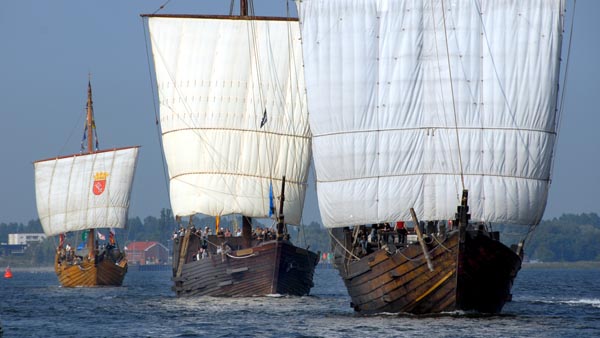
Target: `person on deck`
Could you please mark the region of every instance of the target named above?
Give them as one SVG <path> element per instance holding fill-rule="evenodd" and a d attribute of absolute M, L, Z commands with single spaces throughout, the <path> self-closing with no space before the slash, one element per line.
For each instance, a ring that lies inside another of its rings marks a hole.
<path fill-rule="evenodd" d="M 397 221 L 396 224 L 395 228 L 397 235 L 399 244 L 403 244 L 406 243 L 407 235 L 407 229 L 406 229 L 404 221 Z"/>

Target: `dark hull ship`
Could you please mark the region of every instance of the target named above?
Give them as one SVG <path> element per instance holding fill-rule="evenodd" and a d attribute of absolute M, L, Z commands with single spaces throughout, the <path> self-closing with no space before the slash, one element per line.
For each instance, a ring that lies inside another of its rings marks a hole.
<path fill-rule="evenodd" d="M 307 295 L 311 289 L 314 270 L 319 258 L 316 253 L 293 245 L 289 240 L 287 225 L 300 225 L 311 158 L 311 141 L 303 73 L 298 19 L 289 17 L 263 17 L 254 15 L 252 1 L 241 0 L 240 15 L 186 15 L 158 14 L 146 15 L 153 55 L 160 105 L 161 130 L 165 157 L 169 171 L 170 199 L 175 218 L 193 218 L 197 215 L 216 217 L 234 215 L 243 217 L 242 235 L 238 237 L 223 237 L 196 232 L 191 224 L 177 236 L 174 245 L 173 272 L 174 290 L 178 296 L 206 295 L 236 297 L 276 294 L 291 295 Z M 277 222 L 277 230 L 272 238 L 253 238 L 251 219 L 260 219 Z M 281 191 L 281 196 L 274 196 L 272 191 Z"/>
<path fill-rule="evenodd" d="M 561 111 L 559 85 L 565 6 L 565 0 L 520 1 L 516 0 L 476 2 L 466 0 L 425 2 L 397 0 L 384 1 L 304 0 L 296 2 L 301 23 L 304 64 L 319 204 L 323 224 L 331 232 L 335 265 L 343 279 L 356 311 L 362 314 L 387 312 L 421 314 L 461 311 L 498 313 L 511 297 L 511 288 L 521 266 L 525 241 L 540 222 L 545 210 L 551 180 L 552 164 Z M 500 234 L 492 229 L 492 224 L 521 226 L 523 236 L 518 243 L 510 247 L 500 242 Z M 403 226 L 412 224 L 415 231 L 408 242 L 403 241 Z"/>
<path fill-rule="evenodd" d="M 455 220 L 455 224 L 459 224 L 458 229 L 427 234 L 423 237 L 417 233 L 421 240 L 413 243 L 399 243 L 397 232 L 389 235 L 386 241 L 377 241 L 369 254 L 359 257 L 361 249 L 356 246 L 352 231 L 347 228 L 339 228 L 332 231 L 337 241 L 333 241 L 334 262 L 347 288 L 354 310 L 363 314 L 382 313 L 380 312 L 423 314 L 460 311 L 474 311 L 482 313 L 499 313 L 506 302 L 510 300 L 512 284 L 521 267 L 522 255 L 521 246 L 510 248 L 499 242 L 499 232 L 487 232 L 485 228 L 475 229 L 472 224 L 465 225 Z M 343 248 L 337 243 L 343 243 Z"/>
<path fill-rule="evenodd" d="M 280 294 L 301 296 L 308 294 L 313 285 L 313 273 L 320 257 L 313 252 L 295 246 L 287 240 L 252 240 L 249 246 L 244 245 L 244 237 L 219 237 L 215 235 L 208 236 L 206 241 L 188 228 L 184 236 L 175 240 L 173 260 L 173 289 L 178 296 L 193 296 L 200 295 L 242 297 L 251 296 L 262 296 L 272 294 Z M 201 247 L 206 246 L 206 242 L 210 243 L 207 247 L 208 254 L 205 258 L 195 256 Z"/>

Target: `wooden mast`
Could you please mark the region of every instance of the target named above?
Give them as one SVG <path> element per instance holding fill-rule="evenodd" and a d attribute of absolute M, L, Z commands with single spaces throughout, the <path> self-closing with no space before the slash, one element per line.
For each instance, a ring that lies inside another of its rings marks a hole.
<path fill-rule="evenodd" d="M 277 219 L 278 219 L 277 226 L 277 235 L 276 233 L 277 240 L 279 240 L 283 239 L 284 227 L 284 214 L 283 212 L 285 196 L 285 183 L 286 179 L 285 174 L 282 179 L 281 196 L 280 200 L 279 213 Z"/>
<path fill-rule="evenodd" d="M 468 229 L 470 217 L 469 211 L 468 200 L 468 189 L 463 189 L 461 201 L 461 205 L 457 207 L 457 212 L 455 215 L 455 223 L 459 230 L 460 238 L 460 243 L 464 243 L 465 239 L 466 231 Z"/>
<path fill-rule="evenodd" d="M 248 16 L 248 5 L 247 0 L 240 0 L 240 16 Z"/>
<path fill-rule="evenodd" d="M 252 218 L 244 215 L 242 215 L 242 230 L 243 244 L 245 248 L 251 247 L 252 243 Z M 248 16 L 248 7 L 247 0 L 240 0 L 240 16 Z"/>
<path fill-rule="evenodd" d="M 92 96 L 91 79 L 88 79 L 88 85 L 87 110 L 86 126 L 87 132 L 87 153 L 90 154 L 95 152 L 94 145 L 94 134 L 93 130 L 95 127 L 93 116 L 93 105 Z M 90 260 L 96 256 L 95 247 L 95 232 L 93 228 L 89 230 L 87 242 L 88 252 L 88 257 Z"/>

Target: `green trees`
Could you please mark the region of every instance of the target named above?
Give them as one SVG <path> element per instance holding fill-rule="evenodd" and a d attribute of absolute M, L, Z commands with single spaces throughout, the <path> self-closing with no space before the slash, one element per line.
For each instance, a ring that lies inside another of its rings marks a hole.
<path fill-rule="evenodd" d="M 537 228 L 526 243 L 525 250 L 526 257 L 532 260 L 551 262 L 600 261 L 600 217 L 596 213 L 565 214 L 558 218 L 543 221 Z M 117 231 L 117 241 L 122 247 L 133 241 L 158 241 L 169 248 L 173 232 L 178 226 L 170 209 L 162 209 L 158 217 L 148 216 L 143 219 L 135 217 L 129 219 L 125 229 Z M 328 252 L 330 248 L 330 237 L 326 229 L 315 221 L 307 225 L 291 226 L 288 229 L 293 242 L 300 247 L 308 247 L 313 251 Z M 57 242 L 57 238 L 52 238 L 40 243 L 31 243 L 27 249 L 24 256 L 19 259 L 32 265 L 43 265 L 52 263 Z M 8 233 L 43 233 L 39 220 L 31 220 L 27 224 L 17 223 L 0 223 L 0 243 L 8 243 Z M 493 229 L 501 231 L 501 239 L 506 245 L 514 244 L 525 237 L 527 231 L 527 227 L 495 225 Z M 197 227 L 210 226 L 214 232 L 215 219 L 211 217 L 195 217 L 192 223 Z M 236 226 L 241 226 L 241 222 L 238 218 L 231 216 L 221 217 L 221 227 L 227 227 L 233 230 Z M 272 224 L 257 223 L 256 226 L 269 226 Z M 183 225 L 188 225 L 186 220 Z"/>
<path fill-rule="evenodd" d="M 549 262 L 563 262 L 586 261 L 600 260 L 600 221 L 600 217 L 594 213 L 584 214 L 579 215 L 571 214 L 565 214 L 558 218 L 544 221 L 538 225 L 530 241 L 525 248 L 525 253 L 529 258 Z"/>

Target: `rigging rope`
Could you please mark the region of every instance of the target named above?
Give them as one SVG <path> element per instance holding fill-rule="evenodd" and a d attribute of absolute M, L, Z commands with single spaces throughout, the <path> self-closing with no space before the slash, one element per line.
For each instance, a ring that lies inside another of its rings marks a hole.
<path fill-rule="evenodd" d="M 560 136 L 559 130 L 561 125 L 564 106 L 566 89 L 566 85 L 568 77 L 572 44 L 572 39 L 574 27 L 574 20 L 576 5 L 577 0 L 574 0 L 571 18 L 569 35 L 567 53 L 565 68 L 565 72 L 563 80 L 562 91 L 560 98 L 560 107 L 555 112 L 555 119 L 557 120 L 556 133 L 556 138 L 555 142 L 558 142 L 559 134 Z M 554 166 L 554 161 L 551 161 L 550 176 L 551 178 Z M 553 149 L 553 158 L 556 151 L 556 146 Z M 557 99 L 558 101 L 558 94 Z"/>
<path fill-rule="evenodd" d="M 331 230 L 328 230 L 328 235 L 329 233 L 330 237 L 334 239 L 338 245 L 352 257 L 356 260 L 360 260 L 360 258 L 355 255 L 351 252 L 332 234 Z"/>
<path fill-rule="evenodd" d="M 445 1 L 441 1 L 442 10 L 443 16 L 442 14 L 443 23 L 445 38 L 445 42 L 447 57 L 448 69 L 451 95 L 452 97 L 452 106 L 454 115 L 455 125 L 456 139 L 458 151 L 460 170 L 461 181 L 463 190 L 465 189 L 464 176 L 462 157 L 460 144 L 460 140 L 458 130 L 458 123 L 456 107 L 454 92 L 453 83 L 451 64 L 450 59 L 450 55 L 448 43 L 448 37 L 446 23 L 446 16 L 444 2 Z"/>
<path fill-rule="evenodd" d="M 256 69 L 256 80 L 259 98 L 260 108 L 257 113 L 254 109 L 254 114 L 260 116 L 267 118 L 266 100 L 262 85 L 261 62 L 258 61 L 263 59 L 259 53 L 259 47 L 257 30 L 257 26 L 254 18 L 247 21 L 249 27 L 248 31 L 249 51 L 249 58 L 250 64 L 254 63 L 254 67 L 251 66 L 251 70 Z M 271 159 L 273 158 L 273 151 L 271 142 L 267 139 L 265 139 L 267 147 L 267 154 L 266 158 L 268 163 L 266 164 L 269 169 L 269 181 L 273 182 L 273 175 Z M 249 16 L 255 16 L 253 1 L 249 0 L 248 3 L 248 11 Z M 265 192 L 264 186 L 261 190 L 261 196 L 262 200 L 265 200 Z M 257 154 L 261 154 L 260 142 L 257 142 Z M 277 209 L 278 205 L 275 203 L 276 215 L 278 215 Z M 264 120 L 262 120 L 260 129 L 262 129 Z M 249 84 L 253 85 L 254 81 Z M 256 104 L 252 105 L 256 108 Z M 261 115 L 261 111 L 265 112 Z M 269 58 L 263 58 L 267 60 Z"/>
<path fill-rule="evenodd" d="M 154 90 L 154 85 L 152 72 L 150 55 L 148 43 L 149 39 L 147 35 L 146 30 L 150 28 L 145 24 L 146 20 L 142 17 L 142 24 L 144 33 L 144 37 L 147 60 L 149 77 L 150 79 L 150 84 L 152 95 L 153 107 L 154 111 L 155 123 L 161 155 L 162 165 L 163 169 L 163 173 L 168 200 L 169 206 L 172 210 L 169 185 L 168 183 L 169 181 L 166 165 L 166 160 L 164 154 L 164 150 L 157 108 L 156 103 L 156 94 Z M 161 8 L 169 2 L 171 0 L 168 0 Z"/>
<path fill-rule="evenodd" d="M 430 4 L 431 8 L 431 14 L 433 22 L 432 27 L 433 27 L 435 46 L 435 51 L 436 55 L 435 59 L 437 64 L 438 69 L 442 69 L 440 61 L 441 60 L 440 53 L 438 46 L 438 32 L 436 23 L 435 7 L 433 3 L 434 0 L 431 0 Z M 455 165 L 455 161 L 450 161 L 450 168 L 454 182 L 455 193 L 459 202 L 461 193 L 457 188 L 458 186 L 458 182 L 456 182 L 456 176 L 454 173 L 456 172 Z M 442 133 L 442 135 L 448 135 L 447 143 L 448 147 L 448 154 L 451 154 L 450 157 L 454 157 L 452 143 L 449 136 L 452 134 L 450 133 Z M 444 118 L 443 123 L 449 130 L 450 128 L 447 119 L 448 115 L 446 109 L 446 104 L 442 104 L 442 109 Z M 439 78 L 440 95 L 443 102 L 445 102 L 444 89 L 443 82 L 441 76 Z M 456 124 L 456 116 L 455 118 L 455 126 Z"/>
<path fill-rule="evenodd" d="M 161 10 L 165 8 L 164 7 L 172 0 L 168 0 L 164 3 L 162 3 L 164 4 L 160 6 L 157 10 L 152 13 L 153 15 L 157 13 Z"/>

